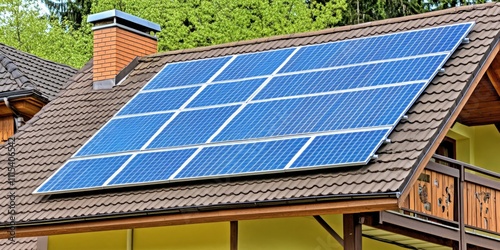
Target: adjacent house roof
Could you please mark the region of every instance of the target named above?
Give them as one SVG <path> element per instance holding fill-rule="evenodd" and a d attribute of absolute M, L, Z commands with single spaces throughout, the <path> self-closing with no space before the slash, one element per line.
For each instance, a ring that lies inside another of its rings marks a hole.
<path fill-rule="evenodd" d="M 15 241 L 11 241 L 7 239 L 0 240 L 0 249 L 5 250 L 33 250 L 37 249 L 37 238 L 16 238 Z"/>
<path fill-rule="evenodd" d="M 413 16 L 300 34 L 280 36 L 200 48 L 163 53 L 141 58 L 139 63 L 124 82 L 110 90 L 92 91 L 92 62 L 86 65 L 78 74 L 74 76 L 65 90 L 22 128 L 16 139 L 17 175 L 17 218 L 19 223 L 34 223 L 44 221 L 77 219 L 170 210 L 178 212 L 184 209 L 217 208 L 227 208 L 239 204 L 254 206 L 280 201 L 282 205 L 291 201 L 304 200 L 315 202 L 322 198 L 361 196 L 398 196 L 435 141 L 437 136 L 448 121 L 465 94 L 470 91 L 469 86 L 497 42 L 500 29 L 500 4 L 491 4 L 463 7 Z M 461 45 L 445 65 L 446 71 L 435 78 L 408 113 L 408 120 L 401 122 L 390 136 L 392 143 L 384 146 L 377 152 L 380 159 L 366 166 L 343 168 L 309 172 L 181 183 L 120 190 L 112 190 L 63 195 L 39 196 L 30 193 L 55 171 L 160 70 L 166 63 L 319 43 L 376 35 L 413 29 L 423 28 L 475 20 L 475 26 L 469 36 L 470 43 Z M 4 180 L 1 185 L 2 198 L 7 196 L 8 183 Z M 7 164 L 3 156 L 0 167 L 5 173 Z M 1 212 L 7 215 L 7 205 L 2 205 Z M 0 153 L 6 156 L 6 149 L 2 147 Z"/>
<path fill-rule="evenodd" d="M 43 97 L 52 100 L 64 86 L 63 85 L 78 71 L 71 67 L 46 60 L 40 58 L 5 45 L 0 44 L 0 92 L 13 91 L 23 89 L 35 89 L 42 93 Z"/>

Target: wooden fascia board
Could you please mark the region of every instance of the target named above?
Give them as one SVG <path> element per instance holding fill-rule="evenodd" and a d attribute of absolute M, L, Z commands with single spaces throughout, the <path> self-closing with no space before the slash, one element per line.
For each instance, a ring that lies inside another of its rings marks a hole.
<path fill-rule="evenodd" d="M 425 168 L 437 149 L 440 143 L 445 137 L 457 118 L 479 83 L 481 79 L 486 73 L 488 69 L 498 53 L 500 49 L 500 44 L 497 40 L 494 48 L 490 52 L 488 57 L 483 64 L 481 68 L 473 80 L 469 88 L 460 101 L 457 105 L 450 117 L 446 122 L 445 126 L 439 131 L 437 137 L 424 156 L 417 166 L 416 170 L 412 174 L 409 180 L 405 182 L 404 186 L 402 188 L 401 194 L 398 200 L 398 206 L 403 208 L 405 200 L 409 194 L 411 188 L 416 182 L 419 176 Z"/>
<path fill-rule="evenodd" d="M 378 199 L 369 199 L 347 200 L 306 204 L 233 209 L 202 212 L 196 212 L 139 216 L 135 217 L 113 218 L 94 220 L 70 222 L 61 222 L 57 224 L 34 225 L 28 226 L 18 226 L 16 229 L 16 237 L 31 237 L 90 232 L 127 229 L 190 224 L 220 222 L 261 219 L 292 217 L 309 216 L 329 214 L 336 214 L 370 212 L 398 209 L 396 198 L 380 198 Z M 8 228 L 3 228 L 0 232 L 0 238 L 4 239 L 9 237 L 9 233 Z"/>

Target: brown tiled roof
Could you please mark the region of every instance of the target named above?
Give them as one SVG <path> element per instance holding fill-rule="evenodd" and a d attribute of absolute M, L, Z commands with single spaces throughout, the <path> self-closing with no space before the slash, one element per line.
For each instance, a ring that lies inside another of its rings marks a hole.
<path fill-rule="evenodd" d="M 37 248 L 37 238 L 16 238 L 15 241 L 11 241 L 7 239 L 1 239 L 0 242 L 0 249 L 5 250 L 36 250 Z"/>
<path fill-rule="evenodd" d="M 71 67 L 42 59 L 33 55 L 26 53 L 0 43 L 0 92 L 24 89 L 29 88 L 34 88 L 41 92 L 44 97 L 51 100 L 57 95 L 71 77 L 78 71 Z"/>
<path fill-rule="evenodd" d="M 18 166 L 17 171 L 17 219 L 21 222 L 31 222 L 146 212 L 242 204 L 262 204 L 266 202 L 329 197 L 378 194 L 393 194 L 400 191 L 405 182 L 435 139 L 437 134 L 444 125 L 458 101 L 496 41 L 500 28 L 500 4 L 486 4 L 473 7 L 465 7 L 427 14 L 301 34 L 275 37 L 189 50 L 169 52 L 142 58 L 125 82 L 111 90 L 92 91 L 92 63 L 88 64 L 76 75 L 63 93 L 49 104 L 18 133 L 16 144 Z M 461 45 L 445 65 L 446 71 L 436 77 L 408 113 L 408 120 L 400 123 L 390 136 L 392 143 L 384 146 L 378 151 L 379 160 L 364 167 L 339 168 L 326 171 L 298 173 L 291 175 L 278 175 L 162 185 L 149 187 L 54 196 L 35 196 L 30 193 L 57 169 L 134 95 L 153 76 L 167 63 L 171 62 L 280 48 L 326 42 L 443 25 L 474 20 L 476 24 L 469 36 L 470 43 Z M 8 202 L 3 202 L 1 212 L 6 215 Z M 6 173 L 6 160 L 0 163 L 0 168 Z M 5 180 L 0 184 L 5 193 L 8 186 Z M 2 149 L 1 154 L 6 156 L 6 150 Z"/>

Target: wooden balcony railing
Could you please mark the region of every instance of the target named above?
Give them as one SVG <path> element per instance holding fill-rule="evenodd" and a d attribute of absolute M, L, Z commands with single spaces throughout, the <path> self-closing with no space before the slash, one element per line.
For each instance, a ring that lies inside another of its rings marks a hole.
<path fill-rule="evenodd" d="M 436 222 L 455 227 L 479 231 L 496 235 L 500 235 L 500 174 L 445 157 L 437 155 L 435 155 L 424 171 L 419 177 L 417 183 L 413 186 L 402 210 L 404 213 Z"/>

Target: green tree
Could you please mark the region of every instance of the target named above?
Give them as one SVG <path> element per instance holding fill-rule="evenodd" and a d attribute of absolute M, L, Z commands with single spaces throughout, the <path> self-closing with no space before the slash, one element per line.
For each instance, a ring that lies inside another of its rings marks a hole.
<path fill-rule="evenodd" d="M 485 3 L 489 1 L 483 0 L 431 0 L 429 1 L 428 1 L 426 6 L 428 10 L 438 10 L 450 8 L 467 5 L 478 4 Z"/>
<path fill-rule="evenodd" d="M 67 21 L 73 28 L 78 29 L 83 24 L 81 23 L 85 21 L 85 17 L 90 13 L 92 4 L 92 0 L 42 0 L 43 4 L 45 5 L 52 15 L 57 17 L 62 22 Z"/>
<path fill-rule="evenodd" d="M 74 29 L 66 23 L 60 23 L 56 20 L 51 20 L 46 17 L 41 15 L 35 0 L 0 0 L 0 43 L 2 43 L 49 60 L 70 65 L 76 67 L 81 66 L 90 59 L 92 52 L 92 42 L 90 26 L 86 25 L 77 30 Z"/>
<path fill-rule="evenodd" d="M 293 0 L 183 0 L 160 1 L 148 0 L 143 1 L 131 0 L 93 0 L 92 13 L 113 9 L 119 9 L 160 24 L 163 30 L 159 34 L 159 47 L 160 51 L 189 48 L 263 37 L 322 29 L 336 26 L 342 19 L 342 14 L 346 8 L 346 0 L 334 0 L 325 2 L 315 1 Z"/>
<path fill-rule="evenodd" d="M 410 15 L 422 13 L 430 10 L 429 8 L 428 1 L 418 0 L 348 0 L 347 5 L 347 9 L 343 16 L 342 25 L 356 24 L 366 22 Z"/>

